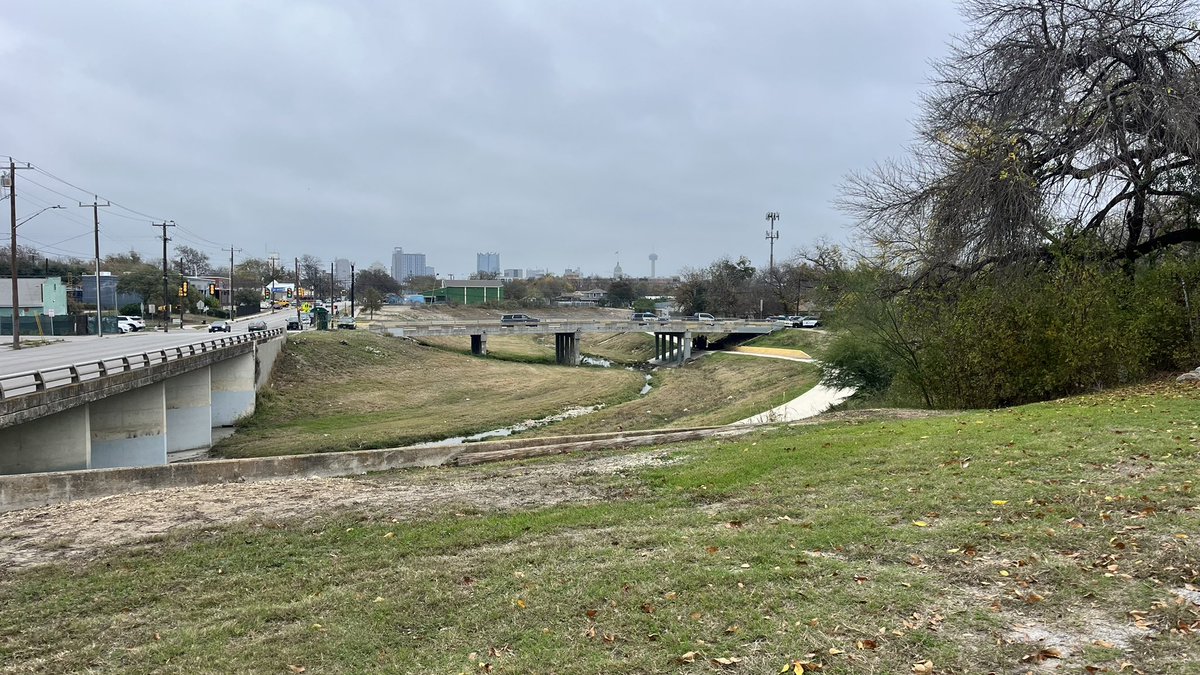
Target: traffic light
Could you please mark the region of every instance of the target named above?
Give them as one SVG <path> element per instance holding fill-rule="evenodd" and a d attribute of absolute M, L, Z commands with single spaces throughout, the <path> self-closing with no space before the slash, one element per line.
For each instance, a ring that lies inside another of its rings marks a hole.
<path fill-rule="evenodd" d="M 216 283 L 210 283 L 208 288 L 208 292 L 210 296 L 214 296 L 215 297 L 217 293 L 216 288 Z"/>
<path fill-rule="evenodd" d="M 185 279 L 182 284 L 181 291 L 180 295 L 186 297 L 189 293 L 189 282 Z"/>
<path fill-rule="evenodd" d="M 288 287 L 286 295 L 288 299 L 292 299 L 293 297 L 293 287 Z"/>

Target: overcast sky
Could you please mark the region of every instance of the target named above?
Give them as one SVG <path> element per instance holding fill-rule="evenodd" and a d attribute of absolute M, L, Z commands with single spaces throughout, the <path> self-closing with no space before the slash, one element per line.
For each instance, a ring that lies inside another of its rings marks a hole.
<path fill-rule="evenodd" d="M 845 240 L 849 221 L 830 204 L 845 173 L 902 153 L 934 60 L 963 26 L 950 0 L 738 0 L 451 0 L 392 2 L 342 0 L 66 1 L 9 2 L 0 16 L 0 151 L 86 190 L 85 194 L 35 170 L 17 173 L 20 217 L 55 203 L 73 208 L 45 213 L 21 227 L 19 243 L 50 245 L 46 250 L 92 258 L 91 211 L 75 206 L 94 192 L 127 208 L 101 209 L 101 253 L 133 249 L 159 257 L 151 218 L 175 220 L 174 239 L 227 262 L 229 245 L 242 249 L 237 259 L 277 252 L 286 260 L 302 254 L 389 265 L 393 247 L 424 253 L 440 274 L 473 272 L 476 252 L 499 251 L 501 266 L 609 275 L 618 258 L 627 275 L 649 275 L 649 253 L 657 251 L 659 276 L 741 254 L 766 266 L 765 212 L 780 211 L 777 260 L 819 239 Z"/>

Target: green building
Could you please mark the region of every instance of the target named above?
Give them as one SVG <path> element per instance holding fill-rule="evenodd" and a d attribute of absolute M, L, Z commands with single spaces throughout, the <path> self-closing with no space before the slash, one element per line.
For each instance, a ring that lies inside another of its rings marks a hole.
<path fill-rule="evenodd" d="M 425 296 L 426 302 L 441 303 L 449 303 L 467 305 L 478 305 L 490 302 L 501 302 L 504 298 L 504 291 L 503 282 L 498 280 L 443 280 L 441 288 Z"/>

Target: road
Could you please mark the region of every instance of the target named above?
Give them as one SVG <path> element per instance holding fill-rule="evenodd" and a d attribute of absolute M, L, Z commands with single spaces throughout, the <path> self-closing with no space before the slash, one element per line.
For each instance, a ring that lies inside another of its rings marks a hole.
<path fill-rule="evenodd" d="M 170 347 L 195 343 L 227 335 L 226 333 L 208 333 L 206 327 L 188 327 L 164 333 L 159 331 L 145 331 L 114 335 L 49 337 L 43 338 L 51 344 L 25 346 L 26 341 L 31 343 L 41 339 L 35 336 L 22 336 L 22 350 L 11 350 L 11 337 L 0 349 L 0 375 L 4 375 L 134 354 Z M 294 318 L 295 312 L 280 312 L 243 318 L 234 322 L 233 332 L 246 332 L 246 326 L 254 319 L 265 319 L 268 328 L 285 328 L 288 318 Z"/>

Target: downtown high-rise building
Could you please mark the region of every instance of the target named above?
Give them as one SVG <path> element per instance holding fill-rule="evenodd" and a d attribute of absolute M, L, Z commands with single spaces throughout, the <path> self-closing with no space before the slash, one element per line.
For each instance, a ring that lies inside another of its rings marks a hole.
<path fill-rule="evenodd" d="M 393 253 L 391 274 L 396 281 L 403 283 L 416 276 L 430 276 L 434 275 L 434 269 L 426 265 L 426 256 L 422 253 L 405 253 L 402 247 L 395 247 Z"/>
<path fill-rule="evenodd" d="M 477 253 L 477 272 L 497 275 L 501 272 L 500 263 L 500 258 L 499 253 L 492 252 L 486 253 Z"/>

